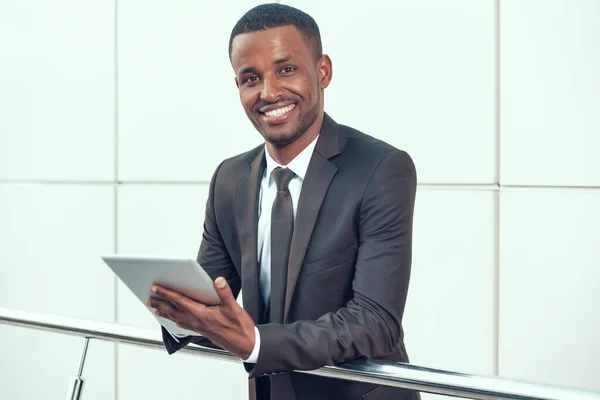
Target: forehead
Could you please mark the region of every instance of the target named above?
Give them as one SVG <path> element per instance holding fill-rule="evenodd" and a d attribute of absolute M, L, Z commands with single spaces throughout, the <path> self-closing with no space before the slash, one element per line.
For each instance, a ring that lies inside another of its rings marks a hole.
<path fill-rule="evenodd" d="M 271 63 L 279 58 L 288 57 L 298 60 L 306 59 L 307 57 L 311 57 L 311 53 L 300 31 L 293 25 L 271 28 L 264 30 L 240 34 L 233 39 L 232 44 L 231 61 L 234 71 L 247 67 L 258 67 L 254 64 Z"/>

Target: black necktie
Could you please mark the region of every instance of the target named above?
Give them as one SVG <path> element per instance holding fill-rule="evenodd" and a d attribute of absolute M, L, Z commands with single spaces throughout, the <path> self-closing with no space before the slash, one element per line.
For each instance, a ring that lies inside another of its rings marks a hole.
<path fill-rule="evenodd" d="M 269 322 L 279 323 L 283 323 L 288 262 L 294 224 L 293 207 L 292 199 L 288 187 L 290 181 L 296 175 L 289 169 L 285 169 L 278 167 L 272 171 L 271 175 L 277 186 L 277 193 L 273 204 L 271 218 L 271 290 L 270 301 Z"/>

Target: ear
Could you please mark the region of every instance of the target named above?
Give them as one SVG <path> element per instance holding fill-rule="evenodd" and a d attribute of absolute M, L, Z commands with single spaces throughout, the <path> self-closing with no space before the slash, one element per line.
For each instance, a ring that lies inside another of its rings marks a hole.
<path fill-rule="evenodd" d="M 317 70 L 319 75 L 319 79 L 322 90 L 323 89 L 327 88 L 330 83 L 332 79 L 333 72 L 332 67 L 332 62 L 329 56 L 324 53 L 319 59 L 317 63 Z"/>
<path fill-rule="evenodd" d="M 237 77 L 238 76 L 234 77 L 234 80 L 237 87 L 239 90 L 239 82 Z"/>

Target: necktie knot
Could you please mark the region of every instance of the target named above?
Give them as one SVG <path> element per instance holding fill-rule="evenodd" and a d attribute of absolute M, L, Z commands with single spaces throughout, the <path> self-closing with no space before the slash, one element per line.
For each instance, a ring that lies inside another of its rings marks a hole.
<path fill-rule="evenodd" d="M 272 171 L 271 176 L 275 182 L 277 187 L 277 191 L 284 191 L 288 189 L 288 185 L 291 180 L 296 174 L 288 168 L 277 167 Z"/>

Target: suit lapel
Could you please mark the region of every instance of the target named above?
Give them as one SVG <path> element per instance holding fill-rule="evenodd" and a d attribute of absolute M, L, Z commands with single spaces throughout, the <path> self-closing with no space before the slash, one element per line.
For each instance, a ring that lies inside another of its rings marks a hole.
<path fill-rule="evenodd" d="M 264 310 L 264 303 L 260 294 L 259 279 L 260 274 L 257 257 L 258 225 L 258 205 L 260 190 L 260 184 L 265 170 L 264 146 L 259 152 L 257 156 L 251 163 L 251 173 L 240 180 L 237 188 L 236 195 L 238 229 L 241 247 L 241 258 L 242 288 L 244 308 L 256 323 L 260 323 Z"/>
<path fill-rule="evenodd" d="M 288 265 L 284 315 L 284 323 L 286 323 L 297 280 L 306 251 L 322 204 L 330 184 L 338 169 L 328 159 L 340 153 L 341 147 L 337 124 L 325 113 L 323 125 L 303 183 L 297 209 Z"/>

